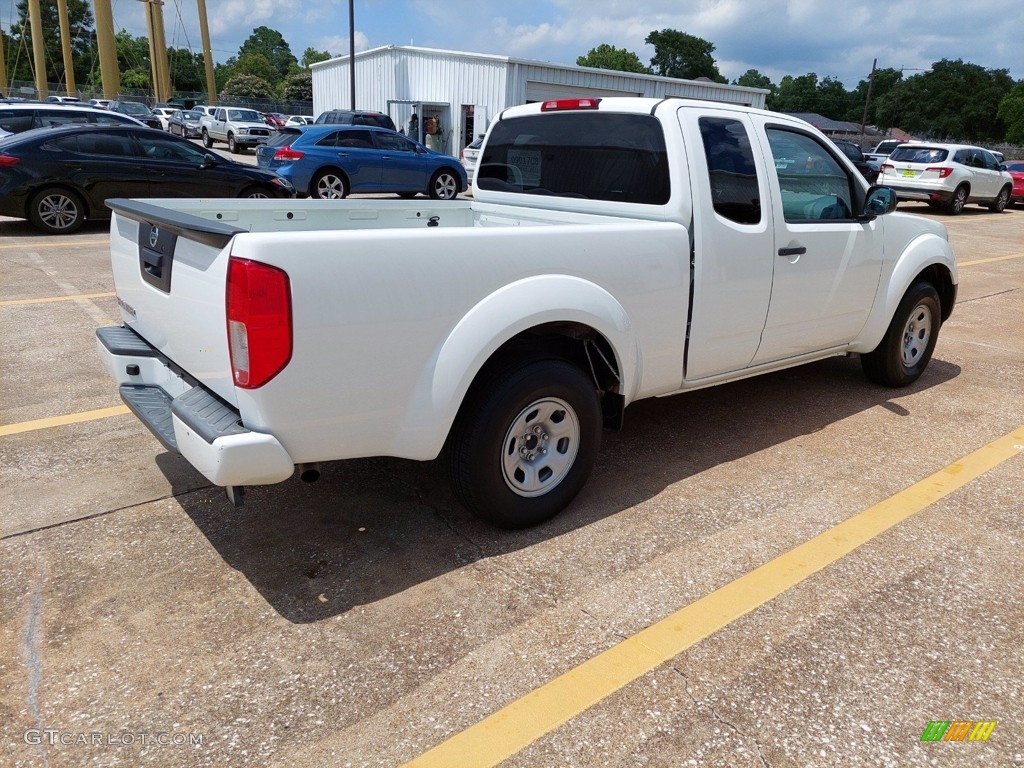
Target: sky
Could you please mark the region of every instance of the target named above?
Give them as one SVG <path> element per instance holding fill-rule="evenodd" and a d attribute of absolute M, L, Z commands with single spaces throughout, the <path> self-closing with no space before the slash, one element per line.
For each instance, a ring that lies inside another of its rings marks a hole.
<path fill-rule="evenodd" d="M 643 43 L 650 31 L 673 28 L 711 41 L 719 71 L 731 81 L 753 67 L 777 84 L 786 74 L 796 77 L 812 72 L 840 80 L 850 91 L 869 76 L 874 58 L 879 68 L 903 69 L 906 77 L 918 73 L 940 59 L 959 59 L 990 69 L 1007 69 L 1015 80 L 1024 79 L 1024 2 L 1017 0 L 865 0 L 843 4 L 830 0 L 430 0 L 354 0 L 356 51 L 394 44 L 503 55 L 569 65 L 603 42 L 634 52 L 648 65 L 654 48 Z M 255 27 L 266 26 L 280 31 L 298 60 L 308 47 L 341 55 L 349 50 L 349 0 L 206 0 L 215 61 L 221 62 L 234 55 Z M 201 50 L 195 0 L 164 0 L 164 21 L 168 46 Z M 142 3 L 131 0 L 113 0 L 115 26 L 141 36 L 145 31 Z"/>

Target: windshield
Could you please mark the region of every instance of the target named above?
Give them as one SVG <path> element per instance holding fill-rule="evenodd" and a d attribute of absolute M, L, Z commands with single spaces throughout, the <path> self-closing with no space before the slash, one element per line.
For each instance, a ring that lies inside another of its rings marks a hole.
<path fill-rule="evenodd" d="M 250 110 L 228 110 L 228 119 L 232 121 L 249 122 L 263 122 L 262 119 L 256 111 Z"/>
<path fill-rule="evenodd" d="M 135 116 L 146 116 L 151 114 L 150 110 L 145 104 L 134 102 L 122 102 L 119 104 L 121 111 L 127 114 Z"/>

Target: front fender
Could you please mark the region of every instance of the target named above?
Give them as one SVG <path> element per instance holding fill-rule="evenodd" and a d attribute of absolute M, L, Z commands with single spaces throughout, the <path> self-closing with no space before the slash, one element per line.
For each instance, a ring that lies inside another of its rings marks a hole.
<path fill-rule="evenodd" d="M 547 323 L 572 322 L 589 326 L 605 337 L 613 349 L 622 381 L 622 391 L 628 403 L 637 389 L 639 380 L 639 349 L 629 316 L 623 306 L 605 289 L 582 278 L 565 275 L 543 275 L 524 279 L 503 287 L 481 300 L 460 319 L 441 343 L 432 359 L 434 363 L 424 371 L 413 390 L 400 433 L 408 453 L 431 457 L 440 451 L 469 387 L 483 366 L 500 347 L 521 332 Z"/>
<path fill-rule="evenodd" d="M 930 268 L 944 270 L 953 286 L 958 283 L 958 273 L 956 259 L 947 238 L 944 225 L 917 217 L 913 217 L 919 222 L 928 221 L 930 225 L 929 230 L 910 239 L 894 263 L 890 273 L 883 275 L 878 297 L 858 342 L 850 350 L 857 352 L 870 352 L 881 342 L 903 297 L 919 275 Z M 897 214 L 892 214 L 893 221 L 885 224 L 895 223 Z M 944 314 L 951 308 L 943 307 Z"/>

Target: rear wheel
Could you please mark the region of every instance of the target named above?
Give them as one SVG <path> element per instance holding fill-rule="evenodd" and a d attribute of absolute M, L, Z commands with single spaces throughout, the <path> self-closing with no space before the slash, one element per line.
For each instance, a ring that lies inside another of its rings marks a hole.
<path fill-rule="evenodd" d="M 434 174 L 430 181 L 429 190 L 430 197 L 434 199 L 449 200 L 454 198 L 458 194 L 459 188 L 459 182 L 457 177 L 451 170 L 443 169 Z"/>
<path fill-rule="evenodd" d="M 969 191 L 967 185 L 962 185 L 957 187 L 952 197 L 947 205 L 947 211 L 953 215 L 957 215 L 962 212 L 966 204 L 969 195 Z"/>
<path fill-rule="evenodd" d="M 33 196 L 29 204 L 29 219 L 33 225 L 45 232 L 52 234 L 69 234 L 79 229 L 85 221 L 84 203 L 75 193 L 59 188 L 48 188 L 40 191 Z"/>
<path fill-rule="evenodd" d="M 312 198 L 327 199 L 344 199 L 349 192 L 346 180 L 343 175 L 336 171 L 328 169 L 319 172 L 312 178 L 310 194 Z"/>
<path fill-rule="evenodd" d="M 940 300 L 936 289 L 928 282 L 921 281 L 912 285 L 899 304 L 884 338 L 875 350 L 861 356 L 862 367 L 868 379 L 879 384 L 892 387 L 908 386 L 919 378 L 930 360 L 938 335 L 941 322 Z"/>
<path fill-rule="evenodd" d="M 582 371 L 564 360 L 516 358 L 494 367 L 475 385 L 460 410 L 446 454 L 453 488 L 464 505 L 485 521 L 504 528 L 517 529 L 538 524 L 560 512 L 581 490 L 593 467 L 600 444 L 602 425 L 600 405 L 596 388 Z"/>
<path fill-rule="evenodd" d="M 202 138 L 204 146 L 209 149 L 213 147 L 213 141 L 209 135 L 207 130 L 204 129 L 202 132 Z"/>
<path fill-rule="evenodd" d="M 1002 189 L 994 201 L 988 207 L 990 211 L 1000 213 L 1004 211 L 1008 204 L 1011 192 L 1010 187 L 1007 186 Z"/>

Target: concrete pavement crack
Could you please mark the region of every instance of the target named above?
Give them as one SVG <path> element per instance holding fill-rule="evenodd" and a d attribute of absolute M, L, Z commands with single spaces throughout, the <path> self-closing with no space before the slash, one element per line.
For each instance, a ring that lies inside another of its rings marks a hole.
<path fill-rule="evenodd" d="M 718 714 L 713 705 L 699 700 L 693 695 L 692 688 L 689 678 L 679 667 L 672 665 L 671 669 L 683 679 L 685 692 L 697 709 L 706 708 L 711 714 L 715 721 L 725 726 L 734 732 L 744 741 L 753 743 L 759 761 L 764 768 L 771 768 L 763 753 L 760 743 L 757 738 L 746 733 L 736 725 Z"/>
<path fill-rule="evenodd" d="M 21 650 L 22 659 L 27 671 L 26 709 L 36 728 L 41 732 L 45 730 L 42 716 L 39 705 L 39 689 L 43 675 L 42 661 L 40 649 L 42 642 L 42 594 L 47 575 L 47 570 L 45 558 L 34 544 L 29 543 L 38 565 L 37 576 L 28 598 L 28 612 Z M 48 756 L 42 740 L 36 740 L 36 751 L 44 766 L 49 766 Z"/>

